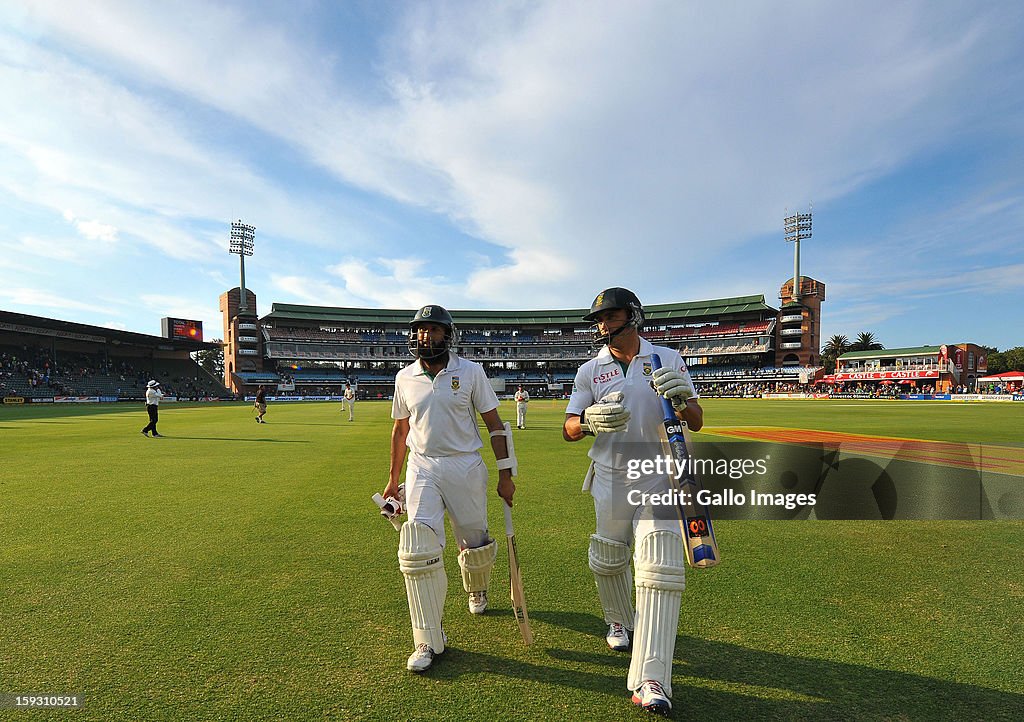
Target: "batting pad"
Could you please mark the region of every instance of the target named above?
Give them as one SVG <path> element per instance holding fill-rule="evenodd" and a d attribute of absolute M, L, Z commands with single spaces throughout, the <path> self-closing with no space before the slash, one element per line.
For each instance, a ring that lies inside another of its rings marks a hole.
<path fill-rule="evenodd" d="M 630 629 L 634 627 L 633 584 L 630 569 L 630 555 L 628 545 L 595 534 L 590 537 L 589 554 L 589 565 L 595 576 L 595 580 L 603 610 L 606 624 L 619 623 Z"/>
<path fill-rule="evenodd" d="M 442 557 L 442 549 L 436 534 L 430 527 L 415 521 L 406 521 L 401 528 L 398 554 L 400 569 L 404 575 L 415 644 L 427 643 L 437 654 L 443 652 L 445 647 L 441 626 L 442 614 L 447 592 L 447 580 Z"/>
<path fill-rule="evenodd" d="M 481 547 L 462 550 L 458 556 L 458 560 L 462 576 L 463 588 L 468 592 L 486 591 L 497 554 L 496 540 L 492 540 L 487 544 Z"/>
<path fill-rule="evenodd" d="M 635 557 L 637 606 L 637 624 L 633 637 L 633 650 L 627 683 L 629 690 L 637 690 L 644 680 L 655 680 L 661 683 L 667 695 L 671 697 L 672 665 L 682 592 L 685 587 L 685 553 L 682 539 L 675 533 L 667 531 L 654 531 L 639 540 Z"/>

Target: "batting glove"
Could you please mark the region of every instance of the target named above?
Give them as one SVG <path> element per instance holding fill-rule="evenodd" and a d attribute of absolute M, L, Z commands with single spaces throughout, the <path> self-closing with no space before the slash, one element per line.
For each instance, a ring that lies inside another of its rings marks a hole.
<path fill-rule="evenodd" d="M 595 435 L 599 433 L 613 433 L 625 431 L 631 413 L 621 403 L 624 397 L 623 392 L 612 392 L 601 399 L 599 403 L 592 405 L 586 409 L 581 417 L 581 426 L 585 434 Z"/>
<path fill-rule="evenodd" d="M 690 380 L 677 370 L 666 367 L 662 367 L 654 371 L 653 376 L 654 387 L 658 394 L 669 400 L 677 411 L 684 409 L 688 400 L 697 396 L 696 392 Z"/>

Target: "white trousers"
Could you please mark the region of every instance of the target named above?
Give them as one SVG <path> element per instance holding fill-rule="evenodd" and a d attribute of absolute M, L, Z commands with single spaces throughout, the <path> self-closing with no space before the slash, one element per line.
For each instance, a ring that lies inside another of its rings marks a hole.
<path fill-rule="evenodd" d="M 525 427 L 525 420 L 528 403 L 517 403 L 517 427 Z"/>
<path fill-rule="evenodd" d="M 634 508 L 628 507 L 624 502 L 628 490 L 636 489 L 643 493 L 659 493 L 669 489 L 668 478 L 660 478 L 628 482 L 623 471 L 618 471 L 596 463 L 590 492 L 594 500 L 596 520 L 596 533 L 601 536 L 631 546 L 655 530 L 669 531 L 681 535 L 679 523 L 674 519 L 653 519 L 649 509 L 639 506 Z"/>
<path fill-rule="evenodd" d="M 437 535 L 442 547 L 445 543 L 444 516 L 447 511 L 453 534 L 460 549 L 475 548 L 489 543 L 486 507 L 488 472 L 480 454 L 475 452 L 443 457 L 431 457 L 414 453 L 409 454 L 406 477 L 405 490 L 408 518 L 429 526 Z"/>
<path fill-rule="evenodd" d="M 634 578 L 637 584 L 636 607 L 631 663 L 627 683 L 629 690 L 636 690 L 644 680 L 655 680 L 660 682 L 671 697 L 671 674 L 675 640 L 678 628 L 680 591 L 685 579 L 685 569 L 682 531 L 678 518 L 656 518 L 650 507 L 632 507 L 626 502 L 628 491 L 635 489 L 643 493 L 659 493 L 670 489 L 667 477 L 652 478 L 629 483 L 623 472 L 596 464 L 590 490 L 595 504 L 596 532 L 599 536 L 634 547 Z M 670 577 L 674 580 L 673 590 L 649 589 L 648 570 L 652 560 L 640 558 L 640 549 L 654 545 L 661 560 L 660 575 Z"/>

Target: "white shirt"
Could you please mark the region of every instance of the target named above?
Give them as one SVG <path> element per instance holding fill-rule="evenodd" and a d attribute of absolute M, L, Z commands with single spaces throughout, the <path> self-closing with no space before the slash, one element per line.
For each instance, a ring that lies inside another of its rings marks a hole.
<path fill-rule="evenodd" d="M 410 419 L 410 429 L 406 444 L 413 452 L 429 456 L 445 456 L 474 452 L 482 447 L 476 416 L 498 408 L 499 402 L 482 366 L 449 352 L 449 363 L 432 380 L 417 360 L 396 374 L 392 419 Z"/>
<path fill-rule="evenodd" d="M 159 405 L 160 400 L 165 395 L 156 387 L 151 387 L 146 389 L 146 405 Z"/>
<path fill-rule="evenodd" d="M 354 390 L 350 388 L 344 389 L 344 399 L 349 400 L 349 401 L 354 400 L 355 394 Z"/>
<path fill-rule="evenodd" d="M 632 359 L 624 374 L 619 362 L 613 356 L 606 345 L 596 357 L 584 363 L 577 372 L 566 413 L 581 415 L 585 409 L 610 393 L 620 390 L 624 395 L 623 404 L 631 413 L 626 432 L 604 433 L 596 435 L 589 457 L 605 467 L 614 467 L 616 454 L 628 449 L 620 444 L 660 444 L 660 431 L 663 427 L 664 415 L 660 398 L 652 386 L 653 365 L 651 359 L 652 354 L 657 353 L 663 366 L 677 369 L 690 381 L 686 365 L 677 350 L 655 345 L 641 337 L 639 353 Z M 619 447 L 613 451 L 613 444 Z"/>
<path fill-rule="evenodd" d="M 517 403 L 525 403 L 529 401 L 529 394 L 524 390 L 520 391 L 517 391 L 514 398 Z"/>

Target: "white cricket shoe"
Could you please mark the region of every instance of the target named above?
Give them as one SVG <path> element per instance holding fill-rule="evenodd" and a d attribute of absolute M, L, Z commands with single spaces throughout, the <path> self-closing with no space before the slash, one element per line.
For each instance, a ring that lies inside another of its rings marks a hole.
<path fill-rule="evenodd" d="M 671 703 L 667 697 L 662 687 L 661 683 L 655 680 L 647 680 L 641 683 L 641 687 L 632 694 L 632 702 L 646 711 L 653 712 L 662 715 L 668 715 L 671 710 Z"/>
<path fill-rule="evenodd" d="M 431 647 L 425 643 L 420 643 L 407 660 L 407 670 L 418 673 L 428 670 L 432 665 L 434 660 L 437 655 Z"/>
<path fill-rule="evenodd" d="M 487 592 L 485 591 L 470 592 L 469 596 L 468 605 L 469 610 L 472 614 L 479 615 L 484 613 L 488 604 Z"/>
<path fill-rule="evenodd" d="M 435 652 L 427 643 L 421 643 L 416 646 L 414 651 L 409 657 L 407 661 L 407 670 L 418 673 L 427 671 L 432 665 L 439 653 Z M 442 627 L 442 634 L 443 642 L 446 646 L 448 640 L 447 636 Z"/>
<path fill-rule="evenodd" d="M 606 641 L 609 647 L 615 651 L 628 651 L 630 647 L 630 633 L 625 626 L 619 623 L 612 623 L 606 636 Z"/>

